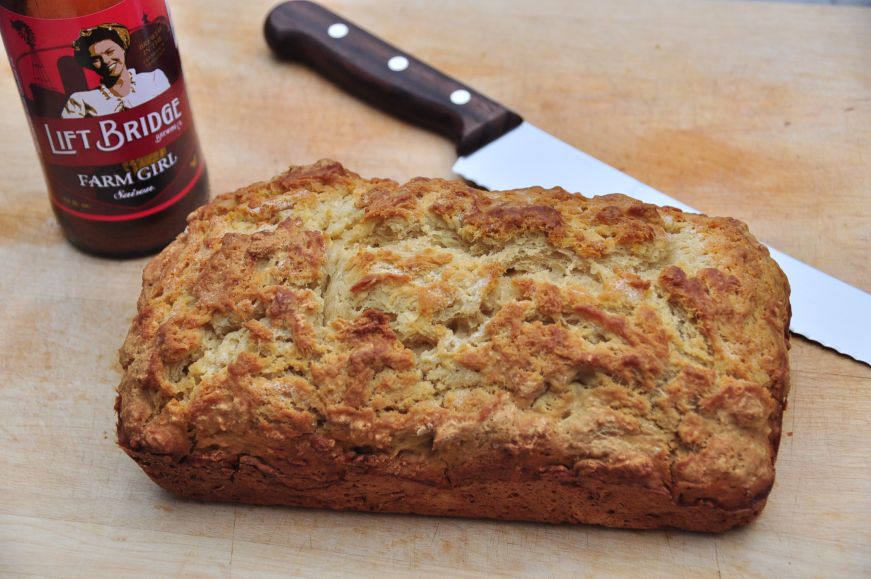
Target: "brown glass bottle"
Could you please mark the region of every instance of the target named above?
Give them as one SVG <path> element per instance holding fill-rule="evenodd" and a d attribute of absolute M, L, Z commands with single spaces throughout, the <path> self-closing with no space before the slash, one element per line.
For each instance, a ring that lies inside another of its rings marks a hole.
<path fill-rule="evenodd" d="M 185 227 L 187 214 L 209 200 L 208 177 L 191 116 L 165 0 L 0 0 L 0 7 L 7 9 L 2 33 L 36 139 L 55 215 L 68 241 L 83 251 L 101 256 L 132 257 L 154 253 L 172 241 Z M 81 167 L 66 161 L 78 155 L 86 160 Z M 123 68 L 120 79 L 111 77 L 111 69 Z M 116 51 L 114 57 L 100 53 L 105 46 Z M 16 55 L 15 41 L 22 47 Z"/>

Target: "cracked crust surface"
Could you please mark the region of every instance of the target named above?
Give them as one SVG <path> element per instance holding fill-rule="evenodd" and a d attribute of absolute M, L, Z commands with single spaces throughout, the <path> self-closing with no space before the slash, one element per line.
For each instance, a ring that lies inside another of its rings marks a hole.
<path fill-rule="evenodd" d="M 750 521 L 760 511 L 771 488 L 788 383 L 789 288 L 785 276 L 741 222 L 650 206 L 618 194 L 590 199 L 555 188 L 486 192 L 452 180 L 416 179 L 401 185 L 389 180 L 365 180 L 332 161 L 321 161 L 216 199 L 190 216 L 187 230 L 145 268 L 137 315 L 120 354 L 125 373 L 117 397 L 119 443 L 155 481 L 174 493 L 198 499 L 655 528 L 719 531 Z"/>

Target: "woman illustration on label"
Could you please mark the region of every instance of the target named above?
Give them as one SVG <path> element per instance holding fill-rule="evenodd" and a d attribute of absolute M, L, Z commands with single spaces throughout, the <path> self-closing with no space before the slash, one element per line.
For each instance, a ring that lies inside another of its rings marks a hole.
<path fill-rule="evenodd" d="M 94 90 L 75 92 L 70 96 L 61 114 L 62 118 L 79 118 L 103 116 L 134 108 L 156 97 L 171 87 L 166 76 L 159 68 L 149 72 L 137 73 L 135 69 L 128 69 L 126 65 L 126 53 L 130 46 L 131 38 L 129 30 L 121 24 L 102 24 L 81 31 L 79 38 L 73 43 L 74 56 L 82 66 L 95 72 L 100 76 L 101 82 L 100 86 Z"/>

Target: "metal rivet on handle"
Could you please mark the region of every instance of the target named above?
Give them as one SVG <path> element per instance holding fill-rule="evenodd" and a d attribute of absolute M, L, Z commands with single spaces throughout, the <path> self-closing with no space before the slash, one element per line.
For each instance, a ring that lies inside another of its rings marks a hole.
<path fill-rule="evenodd" d="M 330 37 L 337 39 L 345 37 L 348 33 L 349 29 L 347 25 L 343 23 L 334 23 L 328 27 L 327 32 Z"/>
<path fill-rule="evenodd" d="M 409 62 L 407 58 L 403 56 L 395 56 L 390 58 L 387 64 L 389 69 L 397 72 L 402 71 L 408 68 Z"/>
<path fill-rule="evenodd" d="M 463 105 L 468 103 L 471 99 L 471 95 L 468 90 L 459 89 L 451 93 L 450 98 L 451 102 L 457 105 Z"/>

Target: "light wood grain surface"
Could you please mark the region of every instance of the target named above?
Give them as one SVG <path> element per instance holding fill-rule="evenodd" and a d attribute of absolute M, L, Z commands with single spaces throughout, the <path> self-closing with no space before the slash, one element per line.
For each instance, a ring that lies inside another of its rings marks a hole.
<path fill-rule="evenodd" d="M 264 508 L 182 502 L 158 490 L 114 444 L 113 390 L 121 373 L 115 357 L 133 314 L 144 260 L 117 262 L 86 257 L 63 242 L 52 216 L 34 151 L 8 66 L 0 66 L 0 548 L 0 575 L 95 577 L 186 575 L 207 576 L 302 575 L 323 577 L 498 576 L 795 577 L 869 576 L 871 563 L 871 369 L 795 337 L 791 356 L 793 381 L 774 489 L 762 517 L 750 527 L 720 536 Z M 334 10 L 524 114 L 529 121 L 705 212 L 743 218 L 760 239 L 871 292 L 871 8 L 732 2 L 534 0 L 512 1 L 343 0 L 326 2 Z M 189 86 L 216 194 L 280 172 L 287 166 L 332 156 L 365 176 L 448 176 L 455 156 L 449 143 L 362 105 L 302 67 L 272 60 L 259 33 L 271 0 L 177 0 L 172 3 Z"/>

